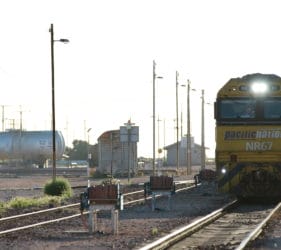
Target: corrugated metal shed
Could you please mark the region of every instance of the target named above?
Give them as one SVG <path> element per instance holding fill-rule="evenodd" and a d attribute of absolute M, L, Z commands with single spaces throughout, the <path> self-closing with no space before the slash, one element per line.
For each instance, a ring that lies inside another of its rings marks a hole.
<path fill-rule="evenodd" d="M 130 167 L 130 174 L 133 175 L 137 172 L 137 142 L 120 142 L 120 130 L 110 130 L 112 131 L 107 131 L 102 134 L 98 139 L 98 152 L 99 156 L 98 171 L 104 174 L 113 174 L 113 176 L 128 176 L 128 170 Z"/>

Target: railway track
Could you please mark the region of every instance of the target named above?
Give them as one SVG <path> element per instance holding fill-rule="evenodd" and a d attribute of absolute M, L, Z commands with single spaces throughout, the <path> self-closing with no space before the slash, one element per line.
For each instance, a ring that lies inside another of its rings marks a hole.
<path fill-rule="evenodd" d="M 139 249 L 140 250 L 171 249 L 175 250 L 180 249 L 233 249 L 242 250 L 247 246 L 249 242 L 253 240 L 261 233 L 263 228 L 274 213 L 281 207 L 281 203 L 276 205 L 270 204 L 266 205 L 248 204 L 241 204 L 237 201 L 235 201 L 220 209 L 219 209 L 204 217 L 197 220 L 192 223 L 177 230 L 170 234 Z"/>
<path fill-rule="evenodd" d="M 76 213 L 79 209 L 80 203 L 75 203 L 67 205 L 48 209 L 46 209 L 37 211 L 23 214 L 0 218 L 0 222 L 1 226 L 0 236 L 15 232 L 49 224 L 71 219 L 81 216 L 81 213 Z M 144 192 L 142 189 L 137 191 L 124 193 L 124 206 L 131 205 L 137 203 L 144 202 L 147 200 L 151 199 L 151 197 L 143 198 Z M 191 182 L 176 182 L 179 188 L 175 191 L 177 192 L 192 188 L 195 186 Z M 190 185 L 192 186 L 183 187 L 183 185 Z M 32 222 L 36 221 L 36 223 Z"/>
<path fill-rule="evenodd" d="M 0 177 L 8 177 L 13 178 L 17 177 L 34 176 L 52 176 L 52 168 L 42 168 L 42 169 L 31 167 L 25 167 L 27 168 L 21 167 L 0 167 Z M 86 177 L 87 175 L 87 169 L 86 167 L 80 168 L 56 167 L 56 172 L 58 176 L 77 177 L 83 176 Z"/>

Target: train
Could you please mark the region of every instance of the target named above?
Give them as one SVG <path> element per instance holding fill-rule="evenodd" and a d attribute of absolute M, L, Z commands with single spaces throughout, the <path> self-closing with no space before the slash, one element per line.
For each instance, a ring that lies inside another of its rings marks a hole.
<path fill-rule="evenodd" d="M 39 168 L 43 168 L 45 164 L 47 159 L 52 159 L 53 151 L 53 131 L 35 131 L 13 130 L 9 130 L 4 132 L 0 132 L 0 159 L 3 161 L 7 160 L 12 161 L 20 162 L 24 165 L 36 164 Z M 56 158 L 58 159 L 62 157 L 64 153 L 65 149 L 65 143 L 63 135 L 60 131 L 55 131 L 56 145 Z"/>
<path fill-rule="evenodd" d="M 253 73 L 240 77 L 230 79 L 217 93 L 215 104 L 216 136 L 216 161 L 217 183 L 219 192 L 234 194 L 239 199 L 261 198 L 280 199 L 281 195 L 281 78 L 274 74 Z"/>

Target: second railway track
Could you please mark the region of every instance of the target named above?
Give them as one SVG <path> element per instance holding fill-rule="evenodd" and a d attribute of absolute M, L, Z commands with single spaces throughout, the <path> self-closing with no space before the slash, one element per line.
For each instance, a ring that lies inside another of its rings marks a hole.
<path fill-rule="evenodd" d="M 1 228 L 0 235 L 4 235 L 9 233 L 13 233 L 18 231 L 27 229 L 48 224 L 58 222 L 64 220 L 71 219 L 82 215 L 78 212 L 80 203 L 74 203 L 68 205 L 47 209 L 17 215 L 1 218 L 0 217 Z M 152 197 L 144 198 L 143 197 L 144 190 L 138 190 L 136 191 L 124 193 L 124 205 L 131 205 L 140 202 L 144 202 Z M 182 187 L 187 184 L 192 186 L 192 182 L 178 182 L 178 188 L 176 192 L 188 189 L 192 187 L 186 186 L 188 187 Z"/>

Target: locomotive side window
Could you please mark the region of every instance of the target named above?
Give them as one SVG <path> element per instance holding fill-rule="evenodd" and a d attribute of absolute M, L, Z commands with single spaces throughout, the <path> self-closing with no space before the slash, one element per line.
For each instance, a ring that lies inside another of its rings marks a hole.
<path fill-rule="evenodd" d="M 236 114 L 234 110 L 234 101 L 230 100 L 224 100 L 220 102 L 220 118 L 223 119 L 231 119 L 236 118 Z"/>

